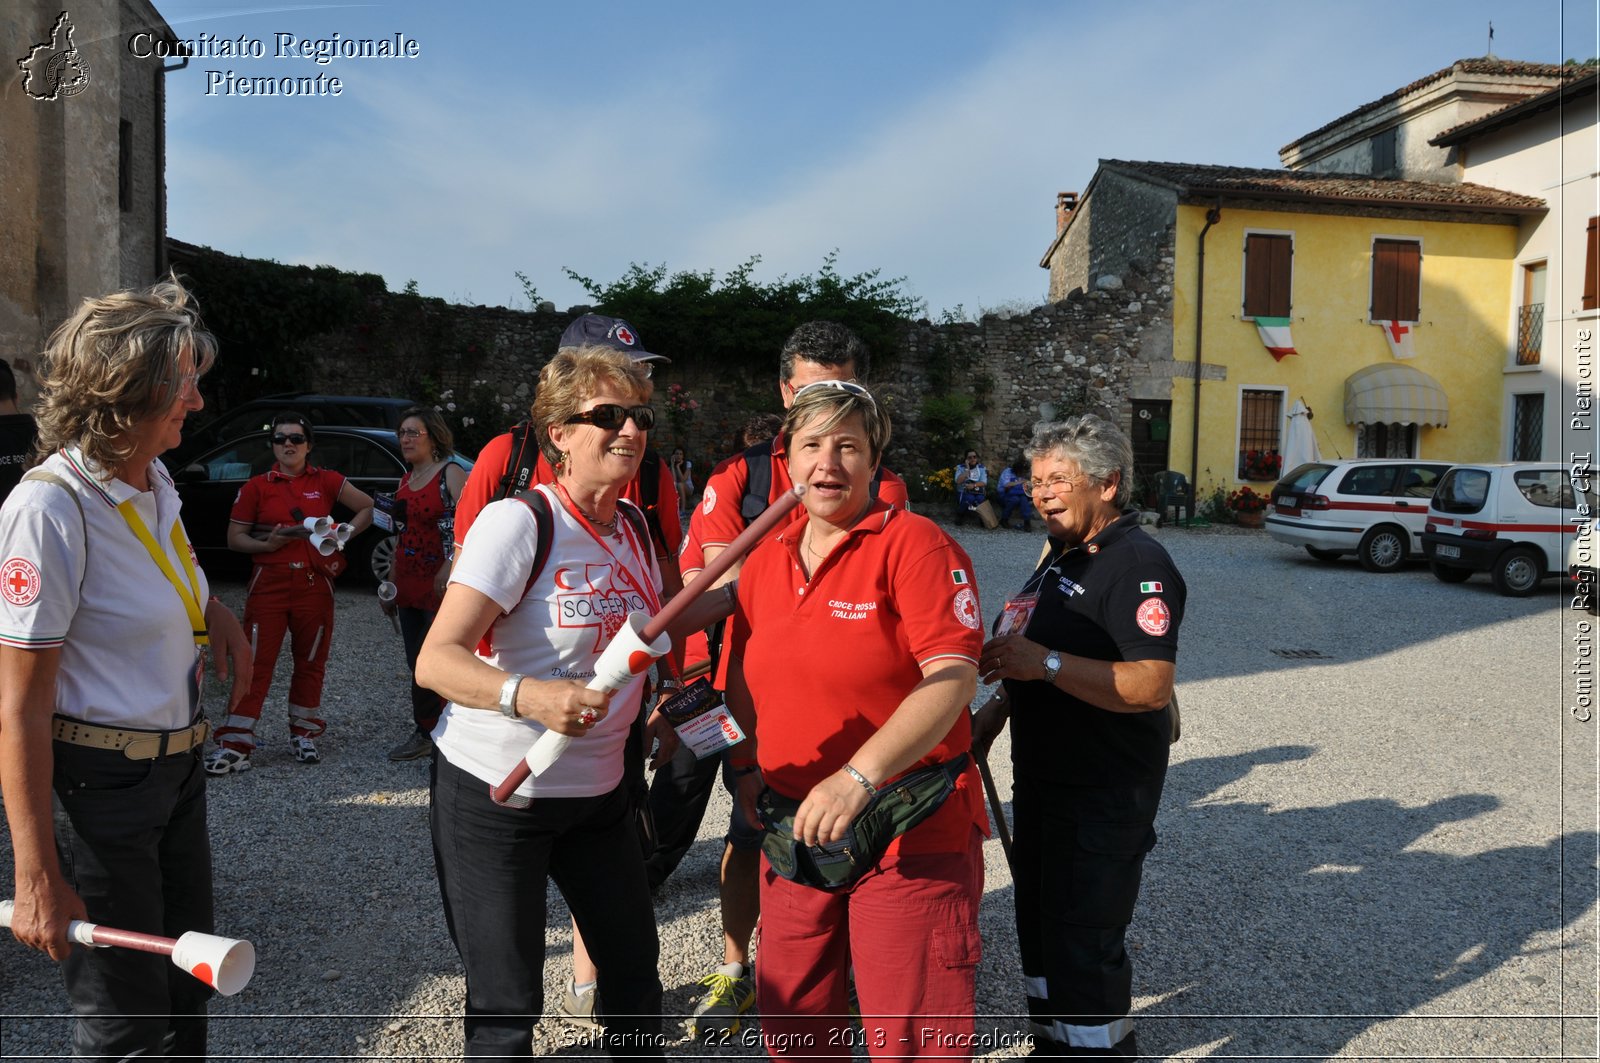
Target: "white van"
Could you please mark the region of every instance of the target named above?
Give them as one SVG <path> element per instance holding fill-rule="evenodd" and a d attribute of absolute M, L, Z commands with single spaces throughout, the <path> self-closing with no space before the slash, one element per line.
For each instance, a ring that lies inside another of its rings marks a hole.
<path fill-rule="evenodd" d="M 1488 571 L 1497 592 L 1513 596 L 1530 596 L 1544 578 L 1565 574 L 1567 540 L 1579 520 L 1593 516 L 1597 502 L 1592 483 L 1580 480 L 1575 484 L 1568 466 L 1556 463 L 1457 464 L 1445 474 L 1432 498 L 1422 539 L 1423 549 L 1434 575 L 1445 582 L 1464 582 L 1474 572 Z"/>

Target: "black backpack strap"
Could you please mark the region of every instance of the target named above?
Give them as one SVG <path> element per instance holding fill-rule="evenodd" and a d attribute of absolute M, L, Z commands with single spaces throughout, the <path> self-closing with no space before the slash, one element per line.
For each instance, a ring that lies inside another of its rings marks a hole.
<path fill-rule="evenodd" d="M 771 464 L 773 441 L 769 439 L 746 448 L 741 456 L 746 466 L 747 481 L 746 490 L 741 503 L 741 513 L 747 524 L 761 515 L 769 507 L 772 482 Z"/>
<path fill-rule="evenodd" d="M 524 504 L 532 511 L 536 525 L 536 543 L 533 563 L 524 592 L 524 598 L 540 573 L 548 559 L 552 547 L 553 529 L 553 519 L 548 500 L 541 491 L 531 488 L 514 495 L 516 499 Z"/>
<path fill-rule="evenodd" d="M 647 537 L 655 543 L 657 555 L 663 557 L 675 556 L 677 545 L 667 543 L 659 518 L 661 457 L 655 450 L 645 450 L 636 478 L 639 484 L 641 513 L 648 526 Z"/>
<path fill-rule="evenodd" d="M 885 471 L 883 467 L 880 463 L 874 474 L 870 483 L 870 496 L 873 501 L 877 501 L 880 496 L 880 490 Z"/>
<path fill-rule="evenodd" d="M 529 490 L 533 485 L 534 470 L 539 456 L 538 448 L 531 422 L 524 421 L 511 428 L 511 457 L 497 489 L 490 501 L 516 496 Z"/>

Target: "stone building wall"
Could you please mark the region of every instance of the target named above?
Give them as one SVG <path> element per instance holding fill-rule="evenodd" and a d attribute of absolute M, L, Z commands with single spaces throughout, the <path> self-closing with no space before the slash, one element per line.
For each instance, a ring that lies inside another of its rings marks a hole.
<path fill-rule="evenodd" d="M 23 253 L 0 254 L 0 354 L 18 367 L 19 398 L 26 404 L 37 395 L 29 369 L 52 331 L 85 297 L 151 283 L 157 275 L 162 243 L 164 180 L 159 131 L 164 118 L 156 83 L 161 60 L 131 57 L 126 46 L 128 35 L 145 27 L 170 38 L 171 32 L 147 0 L 84 0 L 71 6 L 72 39 L 88 79 L 78 90 L 39 100 L 28 93 L 44 94 L 47 84 L 42 77 L 24 90 L 15 62 L 37 44 L 48 42 L 63 9 L 58 0 L 22 0 L 0 6 L 0 38 L 14 43 L 5 60 L 12 65 L 8 91 L 0 95 L 0 247 Z M 124 210 L 119 182 L 120 122 L 130 122 L 132 135 L 131 194 Z"/>
<path fill-rule="evenodd" d="M 1102 165 L 1091 191 L 1080 201 L 1066 237 L 1051 258 L 1050 297 L 1058 301 L 1075 289 L 1094 290 L 1103 275 L 1121 276 L 1128 272 L 1132 263 L 1147 258 L 1151 248 L 1170 242 L 1176 216 L 1177 192 L 1145 180 L 1132 179 Z"/>

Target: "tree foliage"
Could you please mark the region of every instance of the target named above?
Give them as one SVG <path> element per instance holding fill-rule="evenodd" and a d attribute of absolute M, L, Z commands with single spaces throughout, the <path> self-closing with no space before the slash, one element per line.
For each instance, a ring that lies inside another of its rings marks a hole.
<path fill-rule="evenodd" d="M 877 269 L 845 277 L 838 271 L 836 251 L 828 253 L 818 273 L 760 283 L 751 278 L 761 256 L 753 256 L 718 279 L 713 270 L 670 273 L 665 264 L 654 266 L 635 263 L 617 280 L 604 285 L 566 268 L 564 272 L 585 289 L 599 311 L 627 319 L 647 337 L 650 348 L 675 359 L 712 360 L 717 364 L 736 364 L 771 371 L 783 338 L 802 322 L 819 319 L 835 320 L 853 329 L 867 344 L 875 362 L 895 356 L 906 320 L 920 315 L 923 304 L 901 290 L 905 278 L 883 279 Z"/>

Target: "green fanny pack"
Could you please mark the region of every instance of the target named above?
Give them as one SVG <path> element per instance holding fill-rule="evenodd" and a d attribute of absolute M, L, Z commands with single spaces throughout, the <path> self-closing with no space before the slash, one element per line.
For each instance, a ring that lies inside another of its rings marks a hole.
<path fill-rule="evenodd" d="M 757 801 L 764 832 L 762 847 L 774 872 L 786 879 L 819 889 L 834 890 L 851 886 L 876 866 L 893 840 L 930 817 L 952 793 L 969 760 L 965 753 L 949 761 L 914 771 L 881 788 L 850 825 L 842 839 L 822 845 L 808 846 L 794 837 L 794 820 L 801 802 L 766 788 Z"/>

